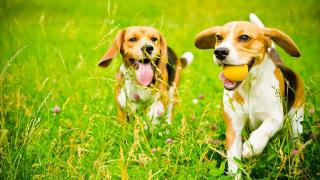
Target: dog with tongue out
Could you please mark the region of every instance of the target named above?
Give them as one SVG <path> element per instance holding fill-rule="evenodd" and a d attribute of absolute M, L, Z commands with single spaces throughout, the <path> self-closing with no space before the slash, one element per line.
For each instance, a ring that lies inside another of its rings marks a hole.
<path fill-rule="evenodd" d="M 120 66 L 119 71 L 116 76 L 116 100 L 118 107 L 118 118 L 121 123 L 126 123 L 132 118 L 135 113 L 140 112 L 145 113 L 152 124 L 159 124 L 162 119 L 171 125 L 173 107 L 176 101 L 175 96 L 179 82 L 182 69 L 192 62 L 193 56 L 189 51 L 182 55 L 179 59 L 172 49 L 168 47 L 166 41 L 161 33 L 154 28 L 143 26 L 132 26 L 119 31 L 112 44 L 97 65 L 103 67 L 109 66 L 113 58 L 119 53 L 122 55 L 122 62 Z"/>
<path fill-rule="evenodd" d="M 137 67 L 138 65 L 136 72 L 135 71 L 136 77 L 137 79 L 140 84 L 144 86 L 148 86 L 152 82 L 154 75 L 154 70 L 153 70 L 151 62 L 150 61 L 146 63 L 137 62 Z"/>

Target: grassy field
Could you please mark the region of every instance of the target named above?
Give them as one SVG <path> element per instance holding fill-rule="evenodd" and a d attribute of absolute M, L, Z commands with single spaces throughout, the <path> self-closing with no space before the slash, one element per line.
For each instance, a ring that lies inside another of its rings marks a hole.
<path fill-rule="evenodd" d="M 244 172 L 243 178 L 316 179 L 320 178 L 320 77 L 319 73 L 320 27 L 320 3 L 316 0 L 253 1 L 181 0 L 168 1 L 114 0 L 98 0 L 94 1 L 78 0 L 61 1 L 45 0 L 0 0 L 0 120 L 0 179 L 118 179 L 122 177 L 133 179 L 230 179 L 226 173 L 226 160 L 224 147 L 225 131 L 221 110 L 222 84 L 218 79 L 219 69 L 212 61 L 212 51 L 200 51 L 193 46 L 193 37 L 202 30 L 213 25 L 220 25 L 232 20 L 247 20 L 250 12 L 256 13 L 268 27 L 273 27 L 283 30 L 295 40 L 302 53 L 302 57 L 298 59 L 291 57 L 278 49 L 286 63 L 304 77 L 307 100 L 303 135 L 298 143 L 293 144 L 288 134 L 289 122 L 285 121 L 284 128 L 273 138 L 261 156 L 248 160 L 244 160 L 240 165 Z M 195 56 L 193 64 L 184 71 L 179 93 L 181 100 L 175 111 L 174 123 L 170 126 L 165 125 L 152 129 L 144 130 L 140 123 L 147 119 L 143 116 L 125 126 L 120 126 L 117 121 L 114 97 L 114 75 L 119 66 L 121 58 L 116 59 L 108 69 L 97 68 L 96 64 L 109 45 L 118 30 L 131 25 L 146 25 L 155 27 L 163 32 L 169 45 L 180 55 L 185 51 L 192 51 Z M 168 135 L 160 133 L 169 129 Z M 194 99 L 198 100 L 197 104 L 193 103 Z"/>

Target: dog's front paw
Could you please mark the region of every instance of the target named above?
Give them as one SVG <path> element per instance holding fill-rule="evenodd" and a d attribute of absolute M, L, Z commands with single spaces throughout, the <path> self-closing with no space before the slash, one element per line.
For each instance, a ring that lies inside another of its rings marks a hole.
<path fill-rule="evenodd" d="M 156 119 L 160 116 L 164 114 L 164 108 L 161 102 L 156 102 L 152 104 L 148 113 L 148 116 L 151 121 L 152 119 L 152 124 L 159 124 L 158 120 Z"/>
<path fill-rule="evenodd" d="M 247 158 L 251 158 L 253 155 L 253 148 L 250 142 L 248 141 L 247 141 L 243 144 L 242 153 L 242 157 Z"/>
<path fill-rule="evenodd" d="M 253 156 L 261 154 L 265 146 L 265 144 L 263 140 L 251 142 L 251 141 L 248 140 L 243 144 L 242 155 L 244 158 L 251 158 Z"/>

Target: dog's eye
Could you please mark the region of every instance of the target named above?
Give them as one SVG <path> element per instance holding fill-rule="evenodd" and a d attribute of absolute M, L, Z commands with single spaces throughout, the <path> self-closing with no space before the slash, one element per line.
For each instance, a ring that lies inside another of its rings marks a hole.
<path fill-rule="evenodd" d="M 154 42 L 156 42 L 158 39 L 159 38 L 153 37 L 150 39 Z"/>
<path fill-rule="evenodd" d="M 129 39 L 130 42 L 134 42 L 138 40 L 134 37 L 133 37 Z"/>
<path fill-rule="evenodd" d="M 221 42 L 223 39 L 224 38 L 220 35 L 216 35 L 216 40 L 217 42 Z"/>
<path fill-rule="evenodd" d="M 239 40 L 245 42 L 249 41 L 250 39 L 251 38 L 247 35 L 241 35 L 240 37 L 239 35 Z"/>

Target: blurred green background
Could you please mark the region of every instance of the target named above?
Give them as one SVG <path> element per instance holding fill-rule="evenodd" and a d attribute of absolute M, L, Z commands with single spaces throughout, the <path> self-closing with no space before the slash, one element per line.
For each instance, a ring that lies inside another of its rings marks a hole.
<path fill-rule="evenodd" d="M 225 177 L 225 157 L 217 152 L 224 153 L 224 125 L 221 114 L 220 105 L 222 93 L 222 85 L 218 79 L 220 68 L 212 63 L 212 50 L 202 51 L 195 48 L 193 42 L 194 36 L 203 29 L 235 20 L 248 20 L 248 14 L 252 12 L 257 14 L 267 27 L 278 28 L 293 38 L 302 52 L 301 58 L 292 58 L 279 48 L 277 49 L 286 63 L 302 76 L 305 82 L 307 96 L 305 133 L 300 146 L 293 145 L 287 136 L 272 139 L 274 146 L 267 147 L 262 157 L 244 162 L 243 167 L 248 177 L 257 178 L 314 178 L 319 177 L 320 154 L 319 149 L 319 107 L 320 77 L 319 72 L 320 0 L 286 0 L 282 1 L 248 0 L 235 0 L 229 1 L 203 0 L 146 1 L 136 0 L 103 0 L 90 1 L 84 0 L 55 1 L 51 0 L 0 0 L 0 41 L 1 95 L 0 177 L 9 179 L 22 178 L 118 178 L 126 174 L 133 179 L 144 178 L 202 178 Z M 177 107 L 173 126 L 146 131 L 140 129 L 137 122 L 132 122 L 126 127 L 120 126 L 117 121 L 113 90 L 115 73 L 119 67 L 121 57 L 116 58 L 108 69 L 97 68 L 96 64 L 108 47 L 118 30 L 133 25 L 143 25 L 155 27 L 163 33 L 169 45 L 180 55 L 187 50 L 195 54 L 194 63 L 184 71 L 180 87 L 181 104 Z M 303 145 L 307 148 L 301 148 L 300 156 L 291 156 L 291 150 Z M 162 136 L 158 135 L 162 130 L 170 128 L 170 133 Z M 62 110 L 58 113 L 52 112 L 55 105 Z M 173 139 L 173 144 L 165 143 L 168 138 Z M 193 99 L 199 99 L 199 104 L 192 103 Z"/>

